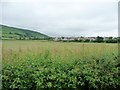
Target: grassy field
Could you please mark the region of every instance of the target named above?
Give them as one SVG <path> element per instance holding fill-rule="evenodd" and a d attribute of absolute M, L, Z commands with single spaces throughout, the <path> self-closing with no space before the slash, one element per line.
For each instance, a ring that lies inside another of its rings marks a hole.
<path fill-rule="evenodd" d="M 26 29 L 19 28 L 13 27 L 2 25 L 0 25 L 0 30 L 2 30 L 2 39 L 11 39 L 9 40 L 14 39 L 43 39 L 48 38 L 50 37 L 46 35 L 41 33 Z"/>
<path fill-rule="evenodd" d="M 39 90 L 49 88 L 55 88 L 59 90 L 69 90 L 73 89 L 77 90 L 104 90 L 117 89 L 120 85 L 120 78 L 118 74 L 118 68 L 116 67 L 117 63 L 118 55 L 118 46 L 117 44 L 95 43 L 87 43 L 63 42 L 43 41 L 35 40 L 37 41 L 23 40 L 19 41 L 15 40 L 4 40 L 2 49 L 3 55 L 3 89 L 6 90 L 10 89 L 29 90 Z"/>

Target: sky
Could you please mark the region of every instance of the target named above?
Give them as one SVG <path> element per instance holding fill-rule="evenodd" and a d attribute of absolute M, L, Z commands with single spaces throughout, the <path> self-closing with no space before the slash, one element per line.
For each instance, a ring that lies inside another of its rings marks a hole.
<path fill-rule="evenodd" d="M 115 36 L 113 37 L 118 36 L 118 1 L 120 0 L 2 0 L 0 4 L 0 14 L 0 24 L 6 25 L 14 27 L 22 28 L 40 32 L 50 36 L 56 37 L 57 36 L 73 36 L 77 37 L 82 36 Z"/>

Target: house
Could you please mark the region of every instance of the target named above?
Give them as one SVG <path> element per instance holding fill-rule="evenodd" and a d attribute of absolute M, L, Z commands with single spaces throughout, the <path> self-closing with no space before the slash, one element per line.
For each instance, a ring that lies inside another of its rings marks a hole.
<path fill-rule="evenodd" d="M 52 40 L 57 41 L 58 41 L 62 40 L 62 37 L 56 37 Z"/>
<path fill-rule="evenodd" d="M 90 41 L 95 41 L 96 39 L 96 37 L 88 37 Z"/>

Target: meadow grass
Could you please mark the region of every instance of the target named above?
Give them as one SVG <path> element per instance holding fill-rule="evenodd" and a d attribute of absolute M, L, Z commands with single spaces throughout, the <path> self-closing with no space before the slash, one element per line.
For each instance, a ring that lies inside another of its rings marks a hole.
<path fill-rule="evenodd" d="M 3 88 L 6 89 L 22 89 L 29 90 L 27 89 L 39 90 L 47 88 L 59 88 L 57 89 L 71 88 L 81 90 L 93 89 L 98 90 L 108 89 L 113 88 L 117 88 L 120 86 L 119 81 L 120 79 L 117 73 L 118 73 L 118 68 L 116 67 L 117 63 L 118 55 L 118 46 L 117 44 L 95 43 L 87 43 L 65 42 L 58 42 L 48 41 L 30 40 L 24 40 L 19 41 L 15 40 L 12 41 L 8 40 L 4 40 L 2 49 L 3 55 Z"/>
<path fill-rule="evenodd" d="M 69 60 L 72 56 L 73 58 L 86 57 L 90 57 L 94 56 L 95 57 L 99 57 L 106 54 L 117 54 L 118 52 L 118 45 L 116 44 L 97 43 L 72 43 L 74 42 L 70 43 L 56 42 L 40 41 L 3 41 L 3 47 L 2 45 L 3 51 L 3 60 L 5 57 L 5 61 L 8 57 L 9 60 L 11 56 L 12 58 L 12 55 L 20 55 L 20 56 L 28 54 L 33 54 L 37 55 L 38 54 L 42 54 L 46 52 L 47 51 L 49 51 L 51 55 L 51 57 L 56 58 L 54 57 L 59 57 L 64 58 L 62 59 L 69 58 Z"/>

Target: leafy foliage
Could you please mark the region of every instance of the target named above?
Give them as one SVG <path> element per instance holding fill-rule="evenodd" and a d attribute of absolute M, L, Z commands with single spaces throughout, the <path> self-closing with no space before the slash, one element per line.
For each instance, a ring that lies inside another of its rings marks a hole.
<path fill-rule="evenodd" d="M 120 78 L 118 74 L 118 68 L 116 67 L 117 63 L 117 57 L 113 55 L 111 58 L 110 58 L 106 56 L 101 56 L 101 58 L 93 58 L 95 57 L 86 59 L 88 58 L 81 59 L 77 58 L 66 63 L 59 61 L 59 57 L 57 60 L 50 58 L 50 52 L 47 50 L 44 55 L 45 56 L 35 56 L 29 55 L 21 59 L 18 59 L 16 65 L 14 62 L 14 66 L 9 64 L 10 65 L 5 65 L 3 68 L 3 88 L 4 90 L 13 89 L 17 89 L 22 90 L 20 89 L 31 90 L 38 90 L 50 88 L 55 88 L 60 90 L 63 89 L 69 89 L 88 90 L 86 89 L 95 90 L 106 90 L 112 88 L 118 88 L 116 87 L 120 86 Z M 14 58 L 15 59 L 18 57 Z"/>
<path fill-rule="evenodd" d="M 47 89 L 56 90 L 119 90 L 120 86 L 120 71 L 119 73 L 120 68 L 118 64 L 118 46 L 117 44 L 93 43 L 74 43 L 76 42 L 68 43 L 64 42 L 41 41 L 35 40 L 37 41 L 27 40 L 29 41 L 24 40 L 20 41 L 21 40 L 3 40 L 3 69 L 2 74 L 3 74 L 2 78 L 3 90 L 49 90 Z"/>

